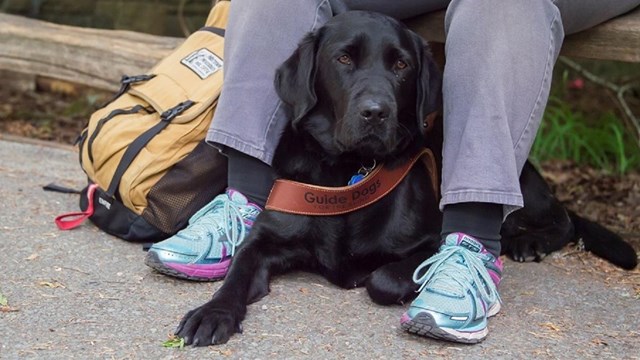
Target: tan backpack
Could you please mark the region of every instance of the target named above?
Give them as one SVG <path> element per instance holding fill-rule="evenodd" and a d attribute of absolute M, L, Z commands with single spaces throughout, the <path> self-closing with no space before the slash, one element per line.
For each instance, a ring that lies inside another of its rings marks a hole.
<path fill-rule="evenodd" d="M 209 202 L 226 187 L 226 158 L 214 148 L 204 142 L 223 84 L 223 58 L 224 34 L 230 1 L 218 1 L 211 11 L 205 26 L 191 35 L 172 53 L 151 69 L 147 74 L 123 77 L 121 89 L 110 103 L 93 113 L 79 140 L 81 166 L 88 178 L 90 184 L 82 191 L 80 205 L 82 212 L 62 215 L 55 220 L 61 230 L 76 227 L 87 217 L 101 229 L 111 234 L 130 241 L 158 241 L 166 238 L 183 228 L 194 213 Z"/>

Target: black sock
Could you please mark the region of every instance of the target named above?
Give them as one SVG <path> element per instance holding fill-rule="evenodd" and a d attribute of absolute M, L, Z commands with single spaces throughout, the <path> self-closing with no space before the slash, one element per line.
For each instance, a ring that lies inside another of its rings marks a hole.
<path fill-rule="evenodd" d="M 228 187 L 237 190 L 245 196 L 252 202 L 264 208 L 275 178 L 272 168 L 268 165 L 260 160 L 231 148 L 226 148 L 225 153 L 228 158 Z"/>
<path fill-rule="evenodd" d="M 500 255 L 501 247 L 500 239 L 501 239 L 500 233 L 503 217 L 503 205 L 491 203 L 471 202 L 445 205 L 443 213 L 443 221 L 441 234 L 443 239 L 450 233 L 459 232 L 466 234 L 475 238 L 480 241 L 487 251 L 497 257 Z"/>

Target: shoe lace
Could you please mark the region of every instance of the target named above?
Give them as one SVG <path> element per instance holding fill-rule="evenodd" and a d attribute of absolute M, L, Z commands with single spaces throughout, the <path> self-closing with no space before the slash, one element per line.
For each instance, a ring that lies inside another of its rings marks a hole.
<path fill-rule="evenodd" d="M 195 259 L 191 261 L 195 263 L 200 261 L 208 255 L 217 236 L 224 235 L 219 238 L 220 243 L 225 241 L 230 244 L 229 255 L 234 256 L 237 245 L 238 247 L 244 239 L 247 232 L 240 206 L 229 199 L 219 201 L 214 201 L 213 205 L 207 216 L 202 216 L 194 222 L 190 223 L 188 227 L 182 230 L 182 234 L 187 237 L 196 237 L 200 234 L 206 233 L 209 241 L 204 242 L 204 246 L 199 252 L 199 256 Z M 212 229 L 216 229 L 216 233 L 212 233 Z M 224 253 L 221 257 L 223 259 Z"/>
<path fill-rule="evenodd" d="M 473 295 L 474 283 L 482 299 L 487 303 L 492 303 L 497 300 L 501 302 L 497 289 L 486 268 L 482 260 L 476 255 L 470 251 L 460 246 L 447 246 L 442 248 L 439 252 L 425 261 L 417 267 L 413 275 L 413 279 L 416 284 L 421 284 L 418 292 L 422 291 L 427 284 L 431 282 L 432 286 L 438 285 L 441 289 L 456 293 L 461 289 L 470 290 Z M 427 267 L 429 269 L 425 272 L 421 271 Z"/>

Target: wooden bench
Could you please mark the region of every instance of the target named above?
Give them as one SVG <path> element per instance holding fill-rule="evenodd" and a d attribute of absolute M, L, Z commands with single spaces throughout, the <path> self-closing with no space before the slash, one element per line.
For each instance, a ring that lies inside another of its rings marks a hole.
<path fill-rule="evenodd" d="M 0 14 L 0 70 L 7 70 L 50 77 L 106 90 L 114 90 L 118 88 L 118 81 L 123 74 L 133 75 L 143 73 L 184 40 L 180 38 L 162 37 L 126 31 L 112 30 L 102 30 L 59 25 L 7 14 Z M 630 62 L 640 62 L 640 7 L 632 12 L 611 20 L 594 28 L 567 37 L 562 49 L 562 55 L 607 60 L 616 60 Z M 407 21 L 408 25 L 430 42 L 444 42 L 444 11 L 417 17 Z"/>

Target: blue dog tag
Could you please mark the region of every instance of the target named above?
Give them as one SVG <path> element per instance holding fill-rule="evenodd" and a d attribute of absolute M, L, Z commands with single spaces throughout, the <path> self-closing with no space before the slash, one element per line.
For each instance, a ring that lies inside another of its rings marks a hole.
<path fill-rule="evenodd" d="M 361 181 L 365 178 L 365 175 L 359 174 L 355 174 L 357 175 L 352 176 L 348 183 L 348 185 L 353 185 Z"/>

